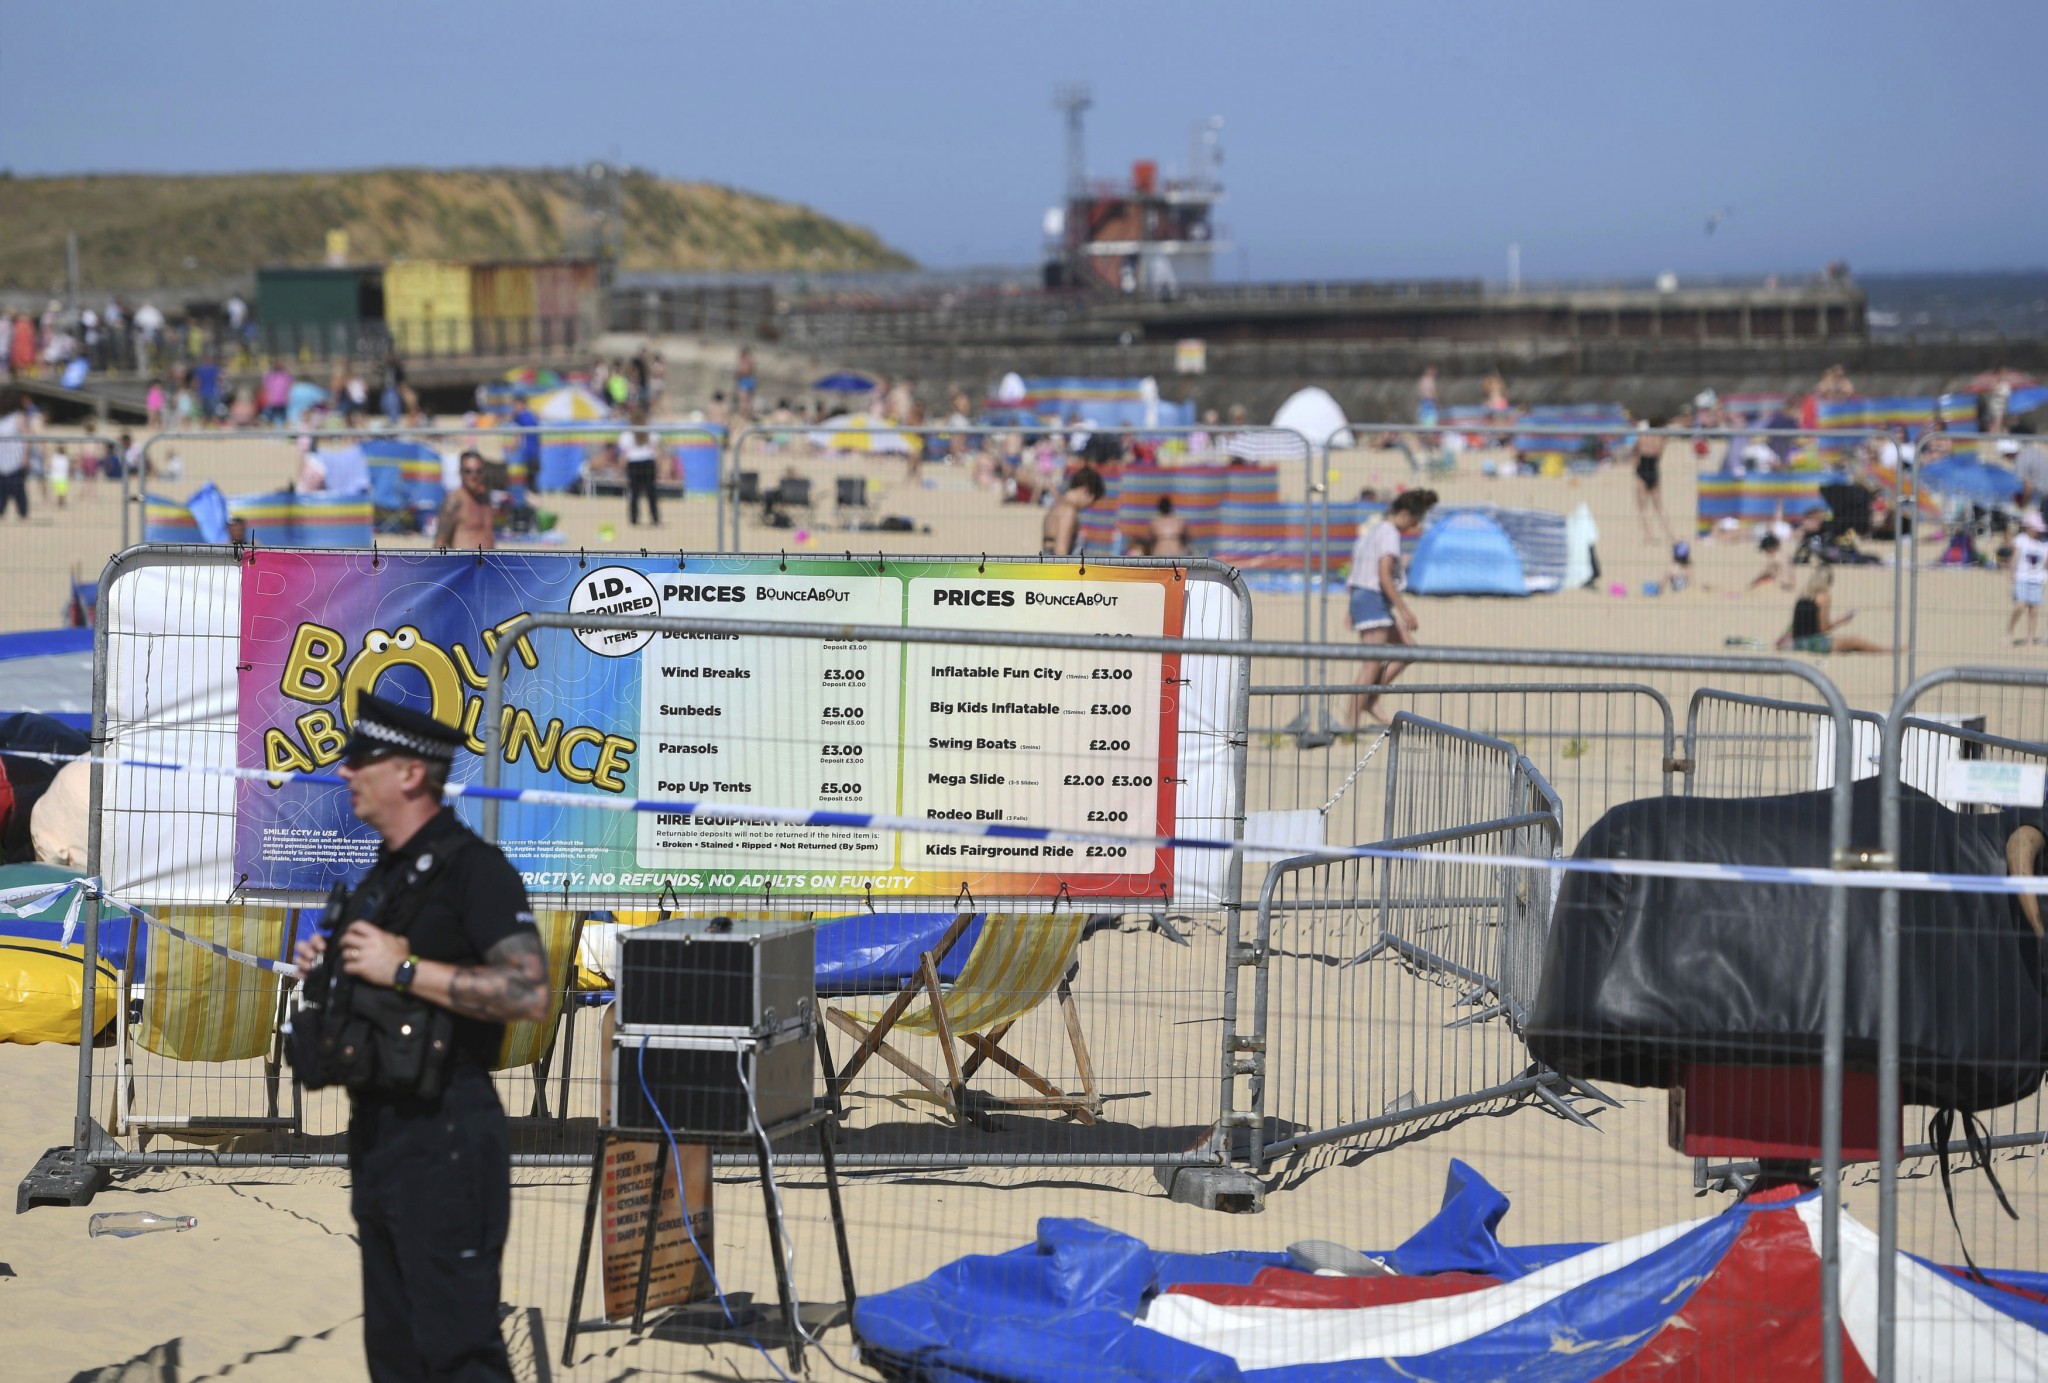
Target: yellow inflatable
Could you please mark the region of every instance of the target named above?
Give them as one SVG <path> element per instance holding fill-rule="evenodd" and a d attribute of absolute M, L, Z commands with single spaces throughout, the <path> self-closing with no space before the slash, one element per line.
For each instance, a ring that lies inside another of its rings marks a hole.
<path fill-rule="evenodd" d="M 0 936 L 0 1041 L 27 1045 L 48 1042 L 78 1044 L 83 990 L 83 947 L 63 946 L 53 941 Z M 111 963 L 101 959 L 95 984 L 94 1027 L 96 1034 L 113 1021 L 118 1000 L 119 977 Z"/>

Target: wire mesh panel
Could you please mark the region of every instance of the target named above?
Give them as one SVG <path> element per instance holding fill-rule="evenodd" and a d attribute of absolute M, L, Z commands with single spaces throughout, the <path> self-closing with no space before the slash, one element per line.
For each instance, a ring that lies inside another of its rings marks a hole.
<path fill-rule="evenodd" d="M 1834 783 L 1834 726 L 1827 707 L 1704 688 L 1694 693 L 1687 711 L 1686 756 L 1692 764 L 1686 778 L 1686 795 L 1704 797 L 1755 797 L 1825 789 Z M 1852 762 L 1858 779 L 1875 776 L 1878 738 L 1884 719 L 1874 712 L 1854 711 L 1855 737 Z"/>
<path fill-rule="evenodd" d="M 1563 1084 L 1532 1071 L 1515 1031 L 1534 994 L 1550 912 L 1551 884 L 1546 872 L 1429 858 L 1431 854 L 1506 854 L 1555 859 L 1561 840 L 1557 798 L 1510 745 L 1401 714 L 1394 719 L 1384 848 L 1414 852 L 1413 858 L 1326 863 L 1287 861 L 1270 872 L 1261 899 L 1262 996 L 1268 1060 L 1261 1090 L 1269 1122 L 1258 1147 L 1260 1161 L 1340 1140 L 1384 1141 L 1390 1130 Z"/>
<path fill-rule="evenodd" d="M 907 1287 L 968 1254 L 1006 1255 L 1045 1222 L 1050 1237 L 1013 1266 L 1099 1244 L 1125 1253 L 1260 1249 L 1262 1265 L 1313 1278 L 1311 1238 L 1386 1257 L 1424 1226 L 1448 1181 L 1451 1217 L 1497 1225 L 1499 1195 L 1516 1204 L 1503 1236 L 1525 1244 L 1619 1243 L 1699 1215 L 1682 1161 L 1665 1148 L 1662 1098 L 1630 1087 L 1579 1086 L 1540 1067 L 1519 1034 L 1541 987 L 1554 867 L 1570 809 L 1530 751 L 1583 739 L 1588 752 L 1557 757 L 1594 793 L 1627 801 L 1662 796 L 1669 704 L 1707 676 L 1784 680 L 1787 666 L 1649 660 L 1654 681 L 1545 696 L 1527 678 L 1574 666 L 1570 657 L 1418 650 L 1417 659 L 1492 664 L 1504 687 L 1466 681 L 1436 701 L 1491 709 L 1487 732 L 1410 711 L 1361 771 L 1368 741 L 1275 772 L 1274 809 L 1316 811 L 1347 778 L 1358 840 L 1394 840 L 1400 858 L 1301 863 L 1273 874 L 1262 929 L 1241 918 L 1239 876 L 1190 839 L 1165 847 L 1147 832 L 1233 838 L 1243 803 L 1246 677 L 1255 662 L 1299 668 L 1304 651 L 1213 642 L 1232 627 L 1198 625 L 1203 641 L 1077 636 L 1072 605 L 1042 607 L 1053 629 L 988 631 L 984 606 L 936 627 L 904 618 L 936 589 L 974 589 L 989 572 L 898 571 L 895 558 L 831 576 L 852 588 L 899 580 L 895 627 L 672 619 L 639 629 L 629 615 L 566 613 L 461 641 L 476 681 L 426 624 L 398 644 L 400 602 L 325 622 L 356 653 L 364 620 L 391 639 L 380 686 L 430 699 L 421 635 L 448 653 L 456 699 L 508 788 L 494 831 L 515 852 L 559 851 L 523 866 L 550 962 L 551 1016 L 507 1034 L 495 1081 L 519 1161 L 504 1283 L 505 1333 L 521 1372 L 568 1378 L 705 1368 L 764 1378 L 783 1363 L 776 1265 L 786 1264 L 803 1323 L 847 1366 L 844 1302 L 824 1150 L 806 1129 L 776 1139 L 770 1191 L 744 1142 L 695 1153 L 689 1132 L 636 1127 L 591 1179 L 597 1131 L 633 1100 L 665 1109 L 687 1032 L 613 1041 L 625 955 L 648 928 L 795 925 L 845 942 L 815 1002 L 839 1013 L 762 1064 L 731 1063 L 749 1106 L 767 1109 L 785 1060 L 840 1114 L 849 1264 L 863 1296 Z M 265 1201 L 345 1227 L 337 1097 L 269 1098 L 265 1052 L 224 1062 L 219 1099 L 177 1097 L 171 1060 L 148 1050 L 123 1069 L 102 1052 L 89 1108 L 107 1109 L 127 1068 L 138 1077 L 123 1131 L 93 1155 L 151 1185 L 239 1198 L 259 1174 Z M 662 681 L 617 790 L 531 786 L 543 751 L 594 777 L 602 750 L 548 700 L 605 674 L 569 645 L 646 632 Z M 314 898 L 234 893 L 238 878 L 193 872 L 219 845 L 200 828 L 149 886 L 187 890 L 149 909 L 163 926 L 263 961 L 284 949 L 268 910 Z M 690 1238 L 707 1245 L 739 1329 L 716 1307 L 653 1303 L 633 1329 L 635 1241 L 608 1222 L 648 1203 L 661 1157 L 683 1170 L 672 1210 L 652 1215 L 658 1282 L 693 1281 Z M 683 553 L 659 579 L 679 587 L 792 586 Z M 238 789 L 258 803 L 332 789 L 323 783 L 272 785 L 244 738 L 201 763 L 252 763 Z M 268 688 L 281 628 L 204 655 Z M 1181 712 L 1169 737 L 1138 728 L 1139 686 Z M 275 728 L 310 759 L 327 739 L 296 719 L 323 707 L 307 700 Z M 276 1118 L 288 1127 L 149 1129 L 188 1110 L 203 1120 Z M 1621 1275 L 1595 1295 L 1618 1309 L 1649 1301 L 1649 1284 Z M 282 864 L 357 865 L 325 835 Z M 272 971 L 232 960 L 249 974 L 221 990 L 266 997 Z M 975 775 L 1002 775 L 1018 802 L 977 800 Z M 1254 1221 L 1194 1215 L 1187 1202 L 1265 1211 Z M 642 830 L 688 836 L 677 857 L 641 840 Z M 1595 771 L 1590 730 L 1614 733 L 1610 763 Z M 694 1079 L 728 1087 L 728 1048 Z M 877 1325 L 863 1360 L 894 1370 Z M 935 895 L 913 875 L 941 872 L 949 886 Z M 777 1204 L 787 1244 L 762 1222 Z M 1584 658 L 1609 676 L 1628 660 Z M 1055 844 L 1072 856 L 1006 852 Z"/>
<path fill-rule="evenodd" d="M 2025 1377 L 2025 1354 L 2000 1354 L 1982 1334 L 1975 1303 L 1931 1290 L 1924 1260 L 1963 1265 L 1935 1273 L 1935 1284 L 1970 1279 L 1994 1303 L 2012 1282 L 2031 1284 L 2048 1263 L 2048 1245 L 2040 1231 L 2041 1152 L 2047 1144 L 2038 1013 L 2041 897 L 1945 889 L 1888 891 L 1882 896 L 1888 1034 L 1880 1033 L 1877 1130 L 1900 1151 L 1895 1174 L 1887 1159 L 1860 1171 L 1854 1196 L 1877 1199 L 1879 1261 L 1894 1244 L 1904 1254 L 1877 1281 L 1880 1348 L 1895 1377 L 1920 1370 L 1928 1339 L 1950 1340 L 1975 1376 Z M 2039 733 L 2048 712 L 2048 675 L 2021 669 L 1965 668 L 1933 672 L 1906 689 L 1895 706 L 1886 749 L 1884 846 L 1901 869 L 2037 878 L 2048 859 L 2042 807 L 2048 750 Z"/>

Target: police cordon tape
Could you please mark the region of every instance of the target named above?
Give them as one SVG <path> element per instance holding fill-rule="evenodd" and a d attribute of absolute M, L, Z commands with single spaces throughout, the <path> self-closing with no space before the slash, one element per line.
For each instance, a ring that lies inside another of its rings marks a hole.
<path fill-rule="evenodd" d="M 105 893 L 98 879 L 81 877 L 0 890 L 0 916 L 25 917 L 44 910 L 66 892 L 72 891 L 58 945 L 71 946 L 81 924 L 82 903 L 92 898 L 120 915 L 135 919 L 224 958 L 294 979 L 298 974 L 296 966 L 287 961 L 257 957 L 191 934 L 158 918 L 138 906 L 122 903 Z"/>
<path fill-rule="evenodd" d="M 1478 852 L 1429 852 L 1370 846 L 1284 846 L 1240 840 L 943 820 L 892 815 L 767 807 L 739 803 L 598 797 L 584 793 L 450 783 L 445 796 L 629 813 L 648 812 L 696 816 L 707 820 L 896 831 L 1077 844 L 1116 844 L 1156 849 L 1181 849 L 1319 859 L 1324 861 L 1377 860 L 1456 864 L 1590 874 L 1922 892 L 2048 895 L 2048 876 L 1949 874 L 1864 868 L 1838 869 L 1808 866 L 1770 866 L 1659 860 L 1550 858 Z M 272 785 L 347 786 L 337 774 L 281 773 L 264 769 L 10 751 L 16 757 L 265 781 Z"/>

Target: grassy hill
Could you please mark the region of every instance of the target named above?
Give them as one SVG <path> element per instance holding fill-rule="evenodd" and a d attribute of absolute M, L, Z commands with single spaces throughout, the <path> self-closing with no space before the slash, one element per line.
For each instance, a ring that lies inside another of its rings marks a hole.
<path fill-rule="evenodd" d="M 319 263 L 329 229 L 347 230 L 351 260 L 370 264 L 395 258 L 520 259 L 587 253 L 594 242 L 584 181 L 571 170 L 461 170 L 388 169 L 353 172 L 162 176 L 0 177 L 0 288 L 44 292 L 63 284 L 66 232 L 78 234 L 81 280 L 86 289 L 148 291 L 221 283 L 265 265 Z M 805 207 L 714 185 L 671 181 L 635 172 L 621 180 L 625 269 L 880 269 L 914 267 L 912 261 L 870 233 Z"/>

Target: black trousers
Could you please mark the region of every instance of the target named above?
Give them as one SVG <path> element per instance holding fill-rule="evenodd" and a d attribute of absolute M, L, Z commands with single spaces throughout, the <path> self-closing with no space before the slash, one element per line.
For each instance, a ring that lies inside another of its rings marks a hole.
<path fill-rule="evenodd" d="M 10 474 L 0 475 L 0 517 L 4 517 L 10 502 L 17 506 L 21 518 L 26 519 L 28 515 L 27 468 L 25 467 Z"/>
<path fill-rule="evenodd" d="M 510 1209 L 509 1141 L 505 1117 L 489 1077 L 476 1067 L 463 1067 L 437 1102 L 356 1098 L 349 1130 L 352 1211 L 358 1225 L 363 1267 L 364 1335 L 369 1374 L 374 1383 L 510 1383 L 512 1375 L 499 1327 L 500 1268 Z"/>
<path fill-rule="evenodd" d="M 626 479 L 629 507 L 629 524 L 638 525 L 640 500 L 645 495 L 651 523 L 657 525 L 661 522 L 655 485 L 656 465 L 654 461 L 644 461 L 630 461 L 626 463 Z"/>

